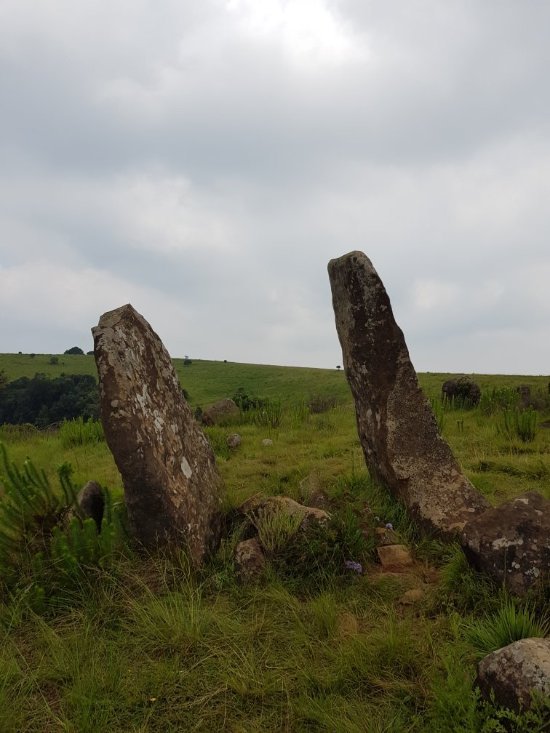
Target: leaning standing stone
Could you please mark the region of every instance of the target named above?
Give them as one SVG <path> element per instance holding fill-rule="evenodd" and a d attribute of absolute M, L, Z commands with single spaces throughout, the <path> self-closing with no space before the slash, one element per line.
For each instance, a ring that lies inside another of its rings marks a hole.
<path fill-rule="evenodd" d="M 123 480 L 128 517 L 132 534 L 147 548 L 183 540 L 194 565 L 199 566 L 207 554 L 217 546 L 220 534 L 220 501 L 221 481 L 209 443 L 194 419 L 184 398 L 169 355 L 158 336 L 143 317 L 129 304 L 102 315 L 98 326 L 92 329 L 95 347 L 94 352 L 99 376 L 101 413 L 106 439 Z"/>
<path fill-rule="evenodd" d="M 358 432 L 370 473 L 404 503 L 421 524 L 443 536 L 455 536 L 467 521 L 489 505 L 462 473 L 447 443 L 441 438 L 433 412 L 418 384 L 417 375 L 411 362 L 403 334 L 394 319 L 389 298 L 382 282 L 369 259 L 361 252 L 356 251 L 330 261 L 328 267 L 338 334 L 342 349 L 346 375 L 355 400 Z"/>

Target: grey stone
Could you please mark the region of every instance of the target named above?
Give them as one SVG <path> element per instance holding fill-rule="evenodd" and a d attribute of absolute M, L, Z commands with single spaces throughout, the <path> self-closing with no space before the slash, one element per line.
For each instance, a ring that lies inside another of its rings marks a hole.
<path fill-rule="evenodd" d="M 416 373 L 410 359 L 403 334 L 394 319 L 389 298 L 381 280 L 369 259 L 361 252 L 352 252 L 340 258 L 331 260 L 328 266 L 337 330 L 342 349 L 346 374 L 355 401 L 358 432 L 370 474 L 403 502 L 417 521 L 427 529 L 449 539 L 456 536 L 468 520 L 488 507 L 488 503 L 463 474 L 448 445 L 441 437 L 431 407 L 419 387 Z"/>
<path fill-rule="evenodd" d="M 229 422 L 240 415 L 240 409 L 232 399 L 226 398 L 215 403 L 203 411 L 202 416 L 202 421 L 205 425 L 210 426 Z"/>
<path fill-rule="evenodd" d="M 182 542 L 186 545 L 192 562 L 199 567 L 207 554 L 218 545 L 221 528 L 221 481 L 209 442 L 196 422 L 184 398 L 169 355 L 158 336 L 144 318 L 129 304 L 101 315 L 98 327 L 93 328 L 95 358 L 99 376 L 101 415 L 107 441 L 123 480 L 130 531 L 139 542 L 148 547 Z"/>
<path fill-rule="evenodd" d="M 498 582 L 504 584 L 512 594 L 523 595 L 532 587 L 550 577 L 550 500 L 546 499 L 536 492 L 531 491 L 487 511 L 466 524 L 462 532 L 461 543 L 468 560 L 475 568 L 488 574 Z"/>
<path fill-rule="evenodd" d="M 241 444 L 242 440 L 240 435 L 236 433 L 233 433 L 228 436 L 226 441 L 229 448 L 233 450 L 237 449 Z"/>
<path fill-rule="evenodd" d="M 262 575 L 265 569 L 266 561 L 262 548 L 257 538 L 252 538 L 238 543 L 235 549 L 234 558 L 235 569 L 238 579 L 243 583 L 247 583 L 256 582 Z"/>
<path fill-rule="evenodd" d="M 479 663 L 476 684 L 485 698 L 490 699 L 494 694 L 495 703 L 516 711 L 530 709 L 532 702 L 532 694 L 537 693 L 542 696 L 550 696 L 550 639 L 536 638 L 529 638 L 516 641 L 507 646 L 493 652 L 487 656 Z"/>
<path fill-rule="evenodd" d="M 409 550 L 405 545 L 398 544 L 396 545 L 386 545 L 377 547 L 377 552 L 381 565 L 385 570 L 392 569 L 398 569 L 408 567 L 413 564 L 413 560 Z"/>
<path fill-rule="evenodd" d="M 92 518 L 96 524 L 99 533 L 101 526 L 104 513 L 105 501 L 104 492 L 100 485 L 92 481 L 88 481 L 78 494 L 77 501 L 81 514 L 87 518 Z"/>

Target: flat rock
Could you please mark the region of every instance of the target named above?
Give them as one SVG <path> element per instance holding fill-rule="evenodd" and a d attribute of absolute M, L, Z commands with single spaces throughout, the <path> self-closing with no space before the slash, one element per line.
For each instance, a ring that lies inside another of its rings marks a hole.
<path fill-rule="evenodd" d="M 413 564 L 413 560 L 409 550 L 405 545 L 397 544 L 399 545 L 389 545 L 377 547 L 377 552 L 381 565 L 384 570 L 405 568 L 410 566 Z"/>
<path fill-rule="evenodd" d="M 465 525 L 461 538 L 461 543 L 468 560 L 475 568 L 488 574 L 516 595 L 523 595 L 545 577 L 550 577 L 550 500 L 546 499 L 536 492 L 531 491 L 487 511 Z"/>
<path fill-rule="evenodd" d="M 497 704 L 517 711 L 528 709 L 531 705 L 533 691 L 545 697 L 550 695 L 550 638 L 528 638 L 519 640 L 488 655 L 479 663 L 476 684 L 485 698 L 490 699 L 493 693 Z"/>
<path fill-rule="evenodd" d="M 313 522 L 322 523 L 326 523 L 330 517 L 330 514 L 324 510 L 317 508 L 303 505 L 288 497 L 282 496 L 273 496 L 269 497 L 255 496 L 246 501 L 239 507 L 238 511 L 243 514 L 248 516 L 261 514 L 265 512 L 281 512 L 292 516 L 297 515 L 302 517 L 301 527 Z"/>
<path fill-rule="evenodd" d="M 419 523 L 429 530 L 449 539 L 456 537 L 467 521 L 490 506 L 463 474 L 448 445 L 441 437 L 430 405 L 420 388 L 403 335 L 394 318 L 389 298 L 379 276 L 366 255 L 356 251 L 330 261 L 328 266 L 337 331 L 342 349 L 346 375 L 355 401 L 358 432 L 369 472 L 406 506 Z"/>
<path fill-rule="evenodd" d="M 221 528 L 221 481 L 210 444 L 195 420 L 185 400 L 169 355 L 158 336 L 144 318 L 130 304 L 101 315 L 98 326 L 92 329 L 94 337 L 94 352 L 99 378 L 101 414 L 106 439 L 122 477 L 130 530 L 133 536 L 146 547 L 184 542 L 192 562 L 198 566 L 209 552 L 218 545 Z"/>

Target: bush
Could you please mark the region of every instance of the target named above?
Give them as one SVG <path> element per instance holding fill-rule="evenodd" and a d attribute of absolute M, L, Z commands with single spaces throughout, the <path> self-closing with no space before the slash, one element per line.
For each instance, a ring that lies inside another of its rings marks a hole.
<path fill-rule="evenodd" d="M 237 404 L 242 413 L 250 410 L 262 408 L 266 403 L 266 400 L 257 396 L 249 395 L 243 387 L 238 387 L 231 399 Z"/>
<path fill-rule="evenodd" d="M 30 423 L 38 427 L 44 427 L 51 424 L 80 417 L 87 419 L 97 419 L 99 412 L 99 396 L 97 384 L 91 375 L 65 375 L 50 380 L 43 374 L 36 374 L 34 378 L 23 377 L 8 383 L 0 392 L 0 424 L 5 423 L 15 424 Z"/>
<path fill-rule="evenodd" d="M 336 407 L 338 403 L 336 396 L 324 395 L 313 395 L 308 402 L 309 409 L 312 414 L 320 414 Z"/>
<path fill-rule="evenodd" d="M 533 442 L 536 436 L 537 431 L 538 413 L 532 409 L 522 410 L 516 409 L 514 410 L 504 410 L 500 420 L 497 425 L 497 433 L 502 435 L 510 440 L 520 439 L 523 442 Z"/>
<path fill-rule="evenodd" d="M 520 399 L 520 395 L 517 390 L 507 387 L 501 388 L 494 388 L 489 392 L 485 392 L 481 397 L 479 405 L 482 412 L 486 415 L 490 415 L 501 410 L 511 410 L 517 407 Z"/>
<path fill-rule="evenodd" d="M 69 355 L 84 355 L 84 351 L 80 348 L 76 346 L 74 346 L 64 352 L 64 354 Z"/>

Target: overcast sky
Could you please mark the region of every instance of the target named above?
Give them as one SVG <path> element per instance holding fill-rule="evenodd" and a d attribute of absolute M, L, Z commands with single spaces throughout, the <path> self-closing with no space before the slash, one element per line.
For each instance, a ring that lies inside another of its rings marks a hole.
<path fill-rule="evenodd" d="M 384 282 L 418 371 L 550 374 L 550 42 L 550 3 L 537 0 L 0 0 L 0 352 L 58 353 L 75 345 L 92 349 L 91 329 L 103 312 L 129 302 L 151 323 L 173 356 L 331 368 L 341 363 L 326 267 L 329 259 L 358 248 L 369 256 Z"/>

